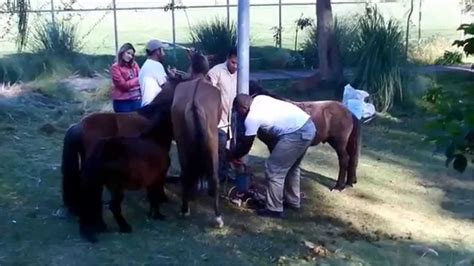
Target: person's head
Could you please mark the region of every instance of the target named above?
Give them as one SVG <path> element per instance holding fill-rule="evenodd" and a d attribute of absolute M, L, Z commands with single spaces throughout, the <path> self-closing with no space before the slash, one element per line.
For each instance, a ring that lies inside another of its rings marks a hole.
<path fill-rule="evenodd" d="M 149 58 L 153 60 L 162 62 L 164 58 L 165 54 L 165 52 L 164 50 L 166 47 L 163 43 L 155 39 L 153 39 L 148 42 L 146 46 L 146 53 L 148 57 Z"/>
<path fill-rule="evenodd" d="M 200 53 L 196 51 L 191 57 L 191 61 L 192 75 L 195 76 L 201 76 L 199 75 L 205 76 L 209 70 L 209 63 L 206 57 Z"/>
<path fill-rule="evenodd" d="M 248 113 L 253 100 L 251 96 L 244 94 L 238 94 L 236 98 L 234 100 L 233 105 L 236 111 L 241 115 L 246 116 Z"/>
<path fill-rule="evenodd" d="M 130 65 L 134 63 L 135 59 L 135 49 L 132 44 L 128 43 L 124 43 L 120 48 L 117 54 L 117 62 L 120 64 L 126 64 Z"/>
<path fill-rule="evenodd" d="M 226 63 L 227 61 L 227 67 L 230 73 L 233 74 L 237 71 L 238 65 L 237 49 L 238 48 L 234 47 L 228 52 Z"/>

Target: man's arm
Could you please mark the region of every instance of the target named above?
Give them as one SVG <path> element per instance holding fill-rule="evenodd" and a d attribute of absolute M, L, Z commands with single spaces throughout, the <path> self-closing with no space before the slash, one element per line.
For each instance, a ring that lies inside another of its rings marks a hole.
<path fill-rule="evenodd" d="M 231 152 L 231 159 L 239 159 L 248 154 L 253 144 L 254 138 L 255 140 L 255 135 L 251 136 L 244 136 L 237 138 L 237 144 L 235 150 Z"/>
<path fill-rule="evenodd" d="M 217 69 L 216 68 L 212 68 L 208 73 L 207 76 L 208 80 L 212 83 L 212 85 L 218 89 L 220 89 L 217 85 L 219 78 L 219 74 Z"/>

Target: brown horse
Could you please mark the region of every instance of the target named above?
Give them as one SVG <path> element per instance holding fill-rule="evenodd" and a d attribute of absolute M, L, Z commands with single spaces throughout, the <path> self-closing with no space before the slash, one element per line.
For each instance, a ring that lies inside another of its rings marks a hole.
<path fill-rule="evenodd" d="M 219 200 L 218 161 L 218 127 L 217 127 L 221 112 L 221 99 L 220 92 L 202 76 L 191 81 L 181 83 L 176 87 L 175 94 L 171 110 L 171 115 L 175 139 L 177 146 L 181 168 L 182 194 L 182 206 L 181 211 L 184 216 L 188 216 L 190 212 L 188 204 L 197 186 L 199 179 L 203 177 L 207 177 L 209 181 L 209 195 L 214 197 L 214 209 L 216 218 L 216 222 L 219 227 L 223 227 L 223 222 L 219 208 Z"/>
<path fill-rule="evenodd" d="M 360 153 L 361 140 L 360 123 L 356 116 L 341 103 L 336 101 L 318 101 L 296 102 L 274 95 L 264 89 L 256 82 L 252 81 L 250 84 L 250 95 L 266 95 L 293 103 L 310 115 L 316 127 L 317 132 L 311 146 L 315 146 L 321 143 L 329 143 L 332 148 L 337 152 L 339 163 L 339 172 L 336 184 L 332 189 L 343 190 L 346 186 L 351 186 L 357 182 L 356 170 Z M 258 131 L 258 138 L 267 145 L 270 152 L 276 144 L 276 139 L 262 131 Z"/>
<path fill-rule="evenodd" d="M 121 205 L 124 190 L 137 190 L 146 188 L 150 206 L 149 215 L 154 219 L 162 220 L 166 217 L 160 213 L 159 204 L 165 199 L 164 186 L 166 174 L 170 163 L 167 151 L 152 138 L 132 137 L 109 137 L 99 140 L 84 163 L 81 181 L 81 194 L 79 222 L 80 226 L 80 235 L 92 243 L 97 241 L 95 233 L 107 230 L 102 217 L 102 194 L 103 186 L 107 187 L 111 194 L 111 201 L 109 207 L 115 219 L 119 226 L 120 232 L 129 233 L 132 229 L 123 216 L 121 210 Z"/>
<path fill-rule="evenodd" d="M 62 171 L 62 185 L 63 201 L 66 208 L 73 214 L 78 215 L 80 174 L 81 164 L 88 158 L 92 151 L 95 144 L 104 137 L 125 136 L 136 136 L 153 127 L 152 121 L 156 121 L 161 120 L 160 125 L 160 131 L 156 131 L 159 143 L 166 151 L 170 151 L 173 136 L 170 115 L 170 110 L 176 85 L 183 80 L 177 79 L 173 79 L 163 85 L 163 89 L 151 103 L 135 112 L 125 113 L 93 113 L 86 116 L 77 123 L 72 125 L 66 132 L 63 143 L 62 163 L 61 167 Z"/>

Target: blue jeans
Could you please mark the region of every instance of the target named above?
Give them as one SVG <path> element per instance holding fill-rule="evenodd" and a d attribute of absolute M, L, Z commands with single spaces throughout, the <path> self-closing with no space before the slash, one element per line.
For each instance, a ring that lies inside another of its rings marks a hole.
<path fill-rule="evenodd" d="M 141 104 L 141 100 L 139 99 L 137 100 L 113 100 L 113 108 L 116 113 L 125 112 L 131 112 L 135 111 L 140 108 Z"/>

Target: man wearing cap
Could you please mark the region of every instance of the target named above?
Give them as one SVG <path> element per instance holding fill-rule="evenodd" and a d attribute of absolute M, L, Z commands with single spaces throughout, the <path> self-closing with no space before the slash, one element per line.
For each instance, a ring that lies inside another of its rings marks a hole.
<path fill-rule="evenodd" d="M 259 215 L 282 218 L 283 210 L 283 206 L 298 209 L 300 208 L 300 170 L 299 165 L 314 137 L 316 132 L 316 128 L 309 115 L 294 104 L 280 100 L 264 95 L 260 95 L 253 98 L 244 94 L 240 94 L 235 98 L 234 107 L 237 111 L 244 118 L 245 134 L 237 136 L 237 144 L 235 149 L 231 151 L 230 159 L 237 159 L 247 154 L 250 150 L 259 129 L 273 136 L 277 139 L 276 145 L 272 148 L 271 153 L 265 164 L 266 169 L 265 174 L 268 185 L 266 195 L 266 208 L 256 211 Z"/>
<path fill-rule="evenodd" d="M 226 158 L 227 141 L 232 137 L 230 127 L 232 104 L 237 92 L 237 48 L 233 47 L 229 52 L 227 56 L 227 60 L 223 63 L 216 65 L 208 71 L 208 77 L 213 85 L 218 88 L 221 94 L 222 110 L 220 121 L 218 125 L 219 129 L 219 176 L 221 181 L 223 181 L 230 177 L 230 166 Z"/>
<path fill-rule="evenodd" d="M 167 82 L 167 74 L 162 64 L 165 54 L 164 50 L 166 47 L 164 44 L 157 40 L 153 39 L 148 42 L 146 46 L 147 59 L 141 68 L 139 74 L 139 82 L 141 90 L 142 97 L 142 101 L 141 106 L 144 106 L 148 104 L 161 92 L 163 84 Z M 174 76 L 174 72 L 170 70 L 170 76 Z"/>

